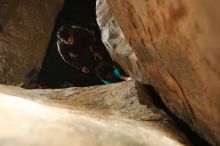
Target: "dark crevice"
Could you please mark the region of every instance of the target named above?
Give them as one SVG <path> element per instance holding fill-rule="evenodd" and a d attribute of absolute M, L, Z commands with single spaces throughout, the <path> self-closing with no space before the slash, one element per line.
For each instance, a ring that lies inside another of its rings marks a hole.
<path fill-rule="evenodd" d="M 192 131 L 192 130 L 187 124 L 172 113 L 167 107 L 162 100 L 160 96 L 154 88 L 153 86 L 149 85 L 145 85 L 145 90 L 148 95 L 150 95 L 152 103 L 158 108 L 161 109 L 166 112 L 169 117 L 173 120 L 177 127 L 178 128 L 179 128 L 191 142 L 194 146 L 211 146 L 206 140 L 199 136 L 196 132 Z"/>
<path fill-rule="evenodd" d="M 57 17 L 52 35 L 48 47 L 44 60 L 41 71 L 40 70 L 38 84 L 42 83 L 46 84 L 50 88 L 57 88 L 78 87 L 82 87 L 102 84 L 102 82 L 92 73 L 88 75 L 81 73 L 81 72 L 70 67 L 63 61 L 57 50 L 56 42 L 57 38 L 56 37 L 56 33 L 60 27 L 60 26 L 65 25 L 74 25 L 81 26 L 87 28 L 96 32 L 97 45 L 100 49 L 100 52 L 105 55 L 104 57 L 110 60 L 110 57 L 104 45 L 101 40 L 101 33 L 97 24 L 96 19 L 96 13 L 95 9 L 96 5 L 96 0 L 82 0 L 78 1 L 70 0 L 65 0 L 63 7 Z"/>

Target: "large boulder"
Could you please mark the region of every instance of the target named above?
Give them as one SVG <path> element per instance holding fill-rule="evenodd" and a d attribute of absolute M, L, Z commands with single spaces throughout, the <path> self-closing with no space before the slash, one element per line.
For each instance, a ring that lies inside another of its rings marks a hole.
<path fill-rule="evenodd" d="M 58 13 L 62 7 L 63 0 L 49 0 L 45 1 L 41 0 L 40 1 L 30 0 L 26 1 L 14 0 L 1 0 L 0 9 L 0 77 L 1 75 L 0 82 L 2 84 L 15 85 L 20 83 L 24 80 L 24 76 L 27 72 L 33 68 L 40 69 L 51 35 L 56 18 Z"/>
<path fill-rule="evenodd" d="M 181 0 L 177 1 L 173 0 L 140 0 L 136 1 L 132 0 L 97 0 L 97 18 L 102 34 L 102 38 L 109 52 L 115 61 L 119 62 L 132 77 L 140 80 L 144 83 L 148 82 L 153 85 L 160 95 L 167 107 L 180 118 L 190 125 L 192 129 L 196 131 L 213 145 L 220 145 L 220 128 L 219 124 L 220 120 L 220 97 L 220 70 L 217 66 L 220 61 L 220 28 L 219 30 L 220 20 L 219 18 L 220 10 L 218 6 L 220 2 L 216 0 L 212 1 L 198 0 Z M 139 70 L 134 71 L 134 68 Z"/>

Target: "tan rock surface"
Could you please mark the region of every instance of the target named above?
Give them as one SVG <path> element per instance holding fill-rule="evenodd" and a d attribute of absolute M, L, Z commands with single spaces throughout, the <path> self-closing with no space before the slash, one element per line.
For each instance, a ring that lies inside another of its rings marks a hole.
<path fill-rule="evenodd" d="M 98 0 L 97 5 L 98 20 L 103 34 L 108 29 L 112 31 L 112 27 L 105 27 L 105 22 L 112 21 L 112 14 L 116 23 L 120 26 L 116 31 L 120 28 L 132 48 L 129 54 L 134 54 L 136 58 L 135 64 L 139 65 L 139 74 L 134 73 L 130 64 L 122 63 L 123 67 L 128 69 L 128 71 L 134 78 L 141 79 L 145 76 L 146 80 L 155 87 L 158 92 L 169 109 L 186 122 L 196 131 L 214 145 L 220 145 L 220 128 L 219 124 L 220 120 L 220 89 L 220 69 L 218 68 L 220 49 L 220 30 L 218 27 L 220 23 L 219 15 L 220 13 L 218 6 L 220 2 L 216 0 L 212 1 L 186 0 L 181 0 L 177 1 L 173 0 L 122 0 Z M 123 62 L 125 55 L 115 57 L 117 53 L 117 43 L 114 48 L 110 45 L 106 45 L 115 60 Z M 108 35 L 103 35 L 105 44 L 109 44 L 109 40 Z M 106 13 L 110 13 L 108 18 L 108 14 L 104 17 L 102 16 Z M 124 52 L 127 52 L 127 48 L 124 46 Z M 114 50 L 113 54 L 110 50 Z"/>
<path fill-rule="evenodd" d="M 0 146 L 8 146 L 21 145 L 23 146 L 46 145 L 58 146 L 63 145 L 67 146 L 72 145 L 89 146 L 95 146 L 99 145 L 110 146 L 114 145 L 117 146 L 145 146 L 143 145 L 154 146 L 162 145 L 171 146 L 177 146 L 190 145 L 190 144 L 183 134 L 176 128 L 170 118 L 162 111 L 154 107 L 151 102 L 149 97 L 145 92 L 140 84 L 138 84 L 132 81 L 117 84 L 113 84 L 106 86 L 100 86 L 81 88 L 72 88 L 52 90 L 25 90 L 14 87 L 0 86 L 0 110 L 1 114 L 0 119 L 1 123 L 0 128 Z M 142 104 L 138 103 L 142 97 Z"/>
<path fill-rule="evenodd" d="M 49 0 L 45 1 L 41 0 L 40 1 L 30 0 L 26 1 L 16 0 L 1 0 L 0 9 L 0 27 L 4 30 L 0 34 L 0 83 L 4 84 L 15 85 L 21 83 L 23 80 L 25 73 L 32 68 L 40 69 L 44 55 L 46 51 L 56 17 L 58 13 L 62 6 L 63 0 Z"/>

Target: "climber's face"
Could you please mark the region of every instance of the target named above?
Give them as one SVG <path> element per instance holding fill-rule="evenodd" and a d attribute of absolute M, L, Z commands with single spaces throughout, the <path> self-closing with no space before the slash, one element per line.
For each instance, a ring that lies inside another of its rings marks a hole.
<path fill-rule="evenodd" d="M 71 36 L 67 39 L 66 43 L 68 44 L 72 44 L 70 45 L 74 44 L 74 40 L 73 36 Z"/>

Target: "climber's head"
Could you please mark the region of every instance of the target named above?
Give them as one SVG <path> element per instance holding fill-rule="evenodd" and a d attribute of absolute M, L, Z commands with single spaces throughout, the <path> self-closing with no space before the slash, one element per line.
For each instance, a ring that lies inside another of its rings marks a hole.
<path fill-rule="evenodd" d="M 65 26 L 61 26 L 57 33 L 57 38 L 61 41 L 67 44 L 74 44 L 74 40 L 73 31 L 71 27 Z"/>

